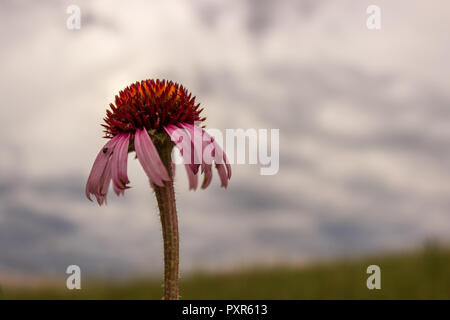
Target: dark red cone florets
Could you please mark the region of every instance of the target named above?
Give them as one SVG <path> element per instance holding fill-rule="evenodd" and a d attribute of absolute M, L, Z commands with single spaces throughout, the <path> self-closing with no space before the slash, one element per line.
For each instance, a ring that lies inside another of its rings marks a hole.
<path fill-rule="evenodd" d="M 199 116 L 203 109 L 199 109 L 200 104 L 195 104 L 195 98 L 183 86 L 171 81 L 150 79 L 137 82 L 119 92 L 119 96 L 115 96 L 115 105 L 111 103 L 110 106 L 111 110 L 107 110 L 107 115 L 104 119 L 106 124 L 104 124 L 106 136 L 110 138 L 120 133 L 130 132 L 133 133 L 139 128 L 154 129 L 161 129 L 166 126 L 171 124 L 200 122 L 206 119 Z"/>

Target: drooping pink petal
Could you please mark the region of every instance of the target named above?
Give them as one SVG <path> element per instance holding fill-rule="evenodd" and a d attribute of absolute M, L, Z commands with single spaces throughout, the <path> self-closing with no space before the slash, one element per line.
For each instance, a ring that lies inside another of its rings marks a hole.
<path fill-rule="evenodd" d="M 205 165 L 203 175 L 204 173 L 204 179 L 201 187 L 202 189 L 206 189 L 208 187 L 212 180 L 212 167 L 210 164 L 206 164 L 208 165 Z"/>
<path fill-rule="evenodd" d="M 211 165 L 213 164 L 214 160 L 214 144 L 209 141 L 204 141 L 203 148 L 203 156 L 202 160 L 203 160 L 202 168 L 202 172 L 203 172 L 206 165 L 212 166 Z"/>
<path fill-rule="evenodd" d="M 232 175 L 231 166 L 225 153 L 223 153 L 225 162 L 225 165 L 227 170 L 227 174 L 228 180 L 230 180 Z"/>
<path fill-rule="evenodd" d="M 228 183 L 228 179 L 227 172 L 226 172 L 224 164 L 216 163 L 216 168 L 218 172 L 221 182 L 221 186 L 225 188 L 227 187 Z"/>
<path fill-rule="evenodd" d="M 191 136 L 188 132 L 186 128 L 180 128 L 173 125 L 170 125 L 164 128 L 172 140 L 179 149 L 185 163 L 185 167 L 187 174 L 189 182 L 189 190 L 196 190 L 198 186 L 198 168 L 199 164 L 195 164 L 195 162 L 192 150 L 193 145 L 191 141 Z"/>
<path fill-rule="evenodd" d="M 200 128 L 193 125 L 189 125 L 199 130 L 202 130 L 203 140 L 203 156 L 205 156 L 205 150 L 208 150 L 214 158 L 214 162 L 216 163 L 216 169 L 218 170 L 219 176 L 221 180 L 221 185 L 226 188 L 228 184 L 228 181 L 231 177 L 231 167 L 227 157 L 225 153 L 215 139 L 205 130 Z M 203 160 L 206 161 L 206 159 Z"/>
<path fill-rule="evenodd" d="M 104 202 L 108 190 L 109 182 L 111 178 L 111 173 L 110 158 L 118 141 L 121 137 L 116 136 L 108 141 L 98 154 L 95 160 L 86 184 L 85 193 L 88 199 L 92 202 L 91 194 L 95 196 L 97 200 L 100 205 Z"/>
<path fill-rule="evenodd" d="M 187 174 L 189 182 L 189 190 L 196 190 L 198 185 L 198 172 L 197 174 L 192 171 L 191 166 L 190 166 L 187 164 L 185 164 L 185 167 Z"/>
<path fill-rule="evenodd" d="M 231 166 L 225 153 L 215 139 L 209 135 L 206 131 L 202 129 L 203 133 L 207 140 L 208 140 L 213 144 L 215 164 L 225 164 L 226 170 L 226 175 L 228 179 L 228 181 L 231 177 L 232 172 L 231 171 Z"/>
<path fill-rule="evenodd" d="M 202 137 L 203 144 L 202 145 L 202 154 L 201 159 L 203 160 L 202 164 L 207 163 L 211 164 L 211 159 L 204 159 L 205 155 L 205 150 L 207 150 L 214 158 L 215 163 L 221 164 L 225 164 L 228 178 L 229 180 L 231 177 L 231 167 L 227 157 L 225 153 L 220 146 L 210 134 L 204 129 L 191 124 L 184 123 L 180 125 L 188 130 L 192 135 L 192 132 L 196 132 L 196 136 Z M 201 131 L 198 134 L 197 131 Z"/>
<path fill-rule="evenodd" d="M 191 167 L 192 172 L 197 173 L 199 164 L 195 164 L 194 149 L 191 141 L 191 137 L 187 130 L 173 125 L 171 125 L 164 127 L 165 130 L 171 139 L 179 149 L 181 154 L 183 158 L 184 163 Z"/>
<path fill-rule="evenodd" d="M 127 185 L 129 181 L 127 174 L 127 169 L 128 149 L 129 145 L 130 133 L 124 134 L 119 134 L 120 137 L 118 141 L 114 151 L 111 157 L 112 167 L 111 166 L 112 174 L 112 178 L 114 190 L 117 195 L 124 194 L 124 190 L 128 188 Z"/>
<path fill-rule="evenodd" d="M 115 185 L 117 184 L 113 183 L 113 189 L 116 194 L 116 195 L 120 196 L 118 195 L 124 195 L 124 193 L 125 189 L 122 189 Z"/>
<path fill-rule="evenodd" d="M 100 187 L 98 191 L 97 201 L 100 206 L 104 203 L 106 204 L 107 197 L 107 193 L 112 179 L 111 167 L 112 163 L 110 158 L 108 161 L 105 169 L 100 180 Z"/>
<path fill-rule="evenodd" d="M 144 150 L 142 145 L 141 147 L 140 132 L 138 129 L 135 134 L 134 142 L 136 154 L 139 161 L 150 181 L 150 183 L 154 183 L 161 186 L 162 185 L 161 181 L 156 174 L 156 173 L 152 165 L 152 163 L 149 155 Z"/>
<path fill-rule="evenodd" d="M 198 170 L 201 164 L 202 172 L 205 176 L 201 187 L 204 188 L 208 187 L 212 179 L 212 162 L 215 162 L 221 181 L 221 186 L 226 188 L 231 177 L 231 167 L 225 154 L 219 144 L 203 129 L 192 124 L 186 123 L 180 123 L 176 126 L 170 125 L 164 128 L 172 140 L 180 150 L 184 160 L 189 180 L 190 189 L 195 189 L 198 183 L 197 176 Z M 187 155 L 185 151 L 191 151 Z M 187 138 L 184 132 L 187 132 Z"/>
<path fill-rule="evenodd" d="M 147 132 L 145 129 L 138 129 L 135 134 L 135 148 L 138 159 L 147 175 L 151 183 L 153 183 L 159 186 L 163 186 L 163 181 L 169 181 L 170 179 L 167 170 L 161 160 L 158 152 Z"/>
<path fill-rule="evenodd" d="M 191 152 L 191 165 L 192 171 L 196 174 L 200 165 L 203 164 L 203 133 L 202 129 L 193 125 L 186 123 L 180 123 L 179 125 L 186 130 L 189 135 L 190 141 L 190 147 L 193 152 Z"/>

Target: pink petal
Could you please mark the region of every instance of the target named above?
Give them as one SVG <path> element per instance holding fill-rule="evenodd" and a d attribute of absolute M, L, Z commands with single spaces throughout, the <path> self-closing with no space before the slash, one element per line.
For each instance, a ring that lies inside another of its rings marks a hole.
<path fill-rule="evenodd" d="M 200 164 L 204 175 L 204 179 L 201 187 L 204 188 L 208 187 L 212 179 L 212 160 L 215 162 L 221 182 L 221 186 L 226 188 L 231 177 L 231 167 L 225 153 L 217 142 L 204 129 L 188 123 L 180 123 L 176 126 L 171 125 L 164 128 L 179 149 L 185 161 L 186 169 L 189 179 L 190 189 L 196 189 L 198 183 L 198 179 L 197 175 Z M 188 134 L 188 140 L 184 134 L 177 126 L 182 127 Z M 210 152 L 212 158 L 204 158 L 205 152 Z M 187 150 L 194 150 L 190 154 L 186 154 Z"/>
<path fill-rule="evenodd" d="M 151 182 L 159 186 L 163 186 L 163 181 L 169 181 L 170 179 L 167 171 L 159 156 L 159 154 L 150 137 L 145 129 L 137 129 L 135 136 L 135 146 L 136 152 L 138 159 Z"/>
<path fill-rule="evenodd" d="M 190 124 L 186 123 L 180 123 L 179 125 L 185 129 L 189 135 L 191 143 L 190 146 L 193 150 L 192 155 L 191 169 L 192 168 L 194 173 L 198 172 L 199 165 L 203 163 L 203 133 L 202 129 Z"/>
<path fill-rule="evenodd" d="M 216 168 L 218 171 L 221 182 L 221 186 L 225 188 L 227 187 L 228 183 L 228 177 L 225 168 L 226 167 L 222 164 L 217 164 L 216 162 Z"/>
<path fill-rule="evenodd" d="M 122 189 L 117 186 L 116 185 L 113 181 L 113 189 L 117 196 L 121 195 L 125 195 L 124 194 L 125 189 Z"/>
<path fill-rule="evenodd" d="M 210 140 L 214 147 L 214 150 L 215 162 L 219 164 L 223 164 L 224 163 L 226 167 L 228 181 L 231 177 L 231 173 L 232 174 L 231 170 L 231 166 L 225 153 L 220 146 L 215 140 L 214 138 L 209 135 L 206 131 L 202 129 L 205 136 L 208 140 Z"/>
<path fill-rule="evenodd" d="M 88 199 L 92 201 L 91 194 L 92 194 L 96 197 L 99 204 L 101 205 L 105 200 L 108 189 L 111 173 L 110 158 L 118 141 L 121 137 L 117 136 L 108 141 L 98 154 L 95 160 L 86 184 L 85 193 Z"/>
<path fill-rule="evenodd" d="M 112 171 L 112 177 L 114 190 L 117 195 L 124 194 L 124 190 L 128 188 L 127 185 L 129 181 L 127 174 L 127 167 L 128 151 L 130 135 L 129 133 L 127 134 L 119 134 L 120 138 L 111 157 L 112 165 L 111 169 Z"/>
<path fill-rule="evenodd" d="M 208 187 L 212 180 L 212 166 L 208 164 L 206 164 L 204 170 L 204 179 L 201 187 L 202 189 L 206 189 Z"/>
<path fill-rule="evenodd" d="M 100 187 L 98 191 L 97 201 L 100 206 L 104 203 L 106 204 L 106 200 L 107 194 L 111 181 L 111 165 L 112 163 L 110 159 L 109 159 L 107 163 L 106 167 L 102 175 L 100 183 Z"/>
<path fill-rule="evenodd" d="M 199 165 L 194 162 L 199 162 L 198 158 L 195 154 L 195 150 L 191 141 L 191 136 L 187 129 L 178 127 L 173 125 L 170 125 L 164 128 L 172 140 L 176 145 L 178 147 L 183 158 L 184 163 L 189 165 L 194 173 L 197 173 Z"/>
<path fill-rule="evenodd" d="M 189 181 L 189 190 L 196 190 L 198 185 L 198 174 L 196 174 L 194 173 L 189 165 L 185 164 L 185 167 Z"/>

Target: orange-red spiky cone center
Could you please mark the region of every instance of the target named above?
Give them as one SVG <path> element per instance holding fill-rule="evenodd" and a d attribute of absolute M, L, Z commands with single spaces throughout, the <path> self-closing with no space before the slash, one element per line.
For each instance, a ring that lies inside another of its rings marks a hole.
<path fill-rule="evenodd" d="M 115 104 L 110 104 L 111 110 L 107 110 L 107 115 L 104 119 L 106 124 L 103 124 L 107 137 L 112 137 L 120 133 L 129 132 L 135 132 L 137 128 L 156 129 L 161 129 L 169 124 L 186 123 L 192 123 L 206 119 L 200 117 L 201 109 L 199 109 L 199 104 L 195 104 L 195 98 L 182 86 L 171 81 L 161 80 L 145 80 L 135 83 L 126 88 L 115 97 Z"/>

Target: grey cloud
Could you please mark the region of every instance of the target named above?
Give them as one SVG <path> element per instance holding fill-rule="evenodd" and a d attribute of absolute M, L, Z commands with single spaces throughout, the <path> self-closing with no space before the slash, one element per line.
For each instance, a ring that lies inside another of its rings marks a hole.
<path fill-rule="evenodd" d="M 247 185 L 241 184 L 229 189 L 222 197 L 224 198 L 224 202 L 230 204 L 230 206 L 241 209 L 245 207 L 247 212 L 254 212 L 258 214 L 269 213 L 279 210 L 296 208 L 296 203 L 288 197 L 269 185 L 262 187 L 257 187 L 253 185 Z"/>
<path fill-rule="evenodd" d="M 273 1 L 267 0 L 247 0 L 248 9 L 247 10 L 248 17 L 247 18 L 247 28 L 250 33 L 254 36 L 258 36 L 264 33 L 267 29 L 269 29 L 274 21 L 275 10 L 278 4 L 278 3 Z"/>
<path fill-rule="evenodd" d="M 53 196 L 58 197 L 62 197 L 74 199 L 79 200 L 84 199 L 84 188 L 87 177 L 73 174 L 61 177 L 51 177 L 44 179 L 37 179 L 29 181 L 26 184 L 31 190 L 40 196 L 45 197 Z"/>
<path fill-rule="evenodd" d="M 2 208 L 0 242 L 4 245 L 9 245 L 14 246 L 32 243 L 42 237 L 46 238 L 48 236 L 66 234 L 76 231 L 75 225 L 64 219 L 56 216 L 39 213 L 29 208 L 21 206 L 7 206 Z"/>
<path fill-rule="evenodd" d="M 18 271 L 27 271 L 38 268 L 40 264 L 45 265 L 44 261 L 49 257 L 48 251 L 52 249 L 46 246 L 53 243 L 54 247 L 61 237 L 69 235 L 77 230 L 76 226 L 65 219 L 52 215 L 37 212 L 33 209 L 17 205 L 15 206 L 7 206 L 1 208 L 0 227 L 0 266 L 15 269 Z M 53 259 L 46 262 L 51 264 Z"/>
<path fill-rule="evenodd" d="M 117 32 L 120 30 L 119 27 L 116 22 L 102 15 L 98 14 L 97 14 L 90 9 L 83 7 L 83 9 L 81 13 L 81 23 L 83 28 L 99 27 L 112 32 Z"/>

